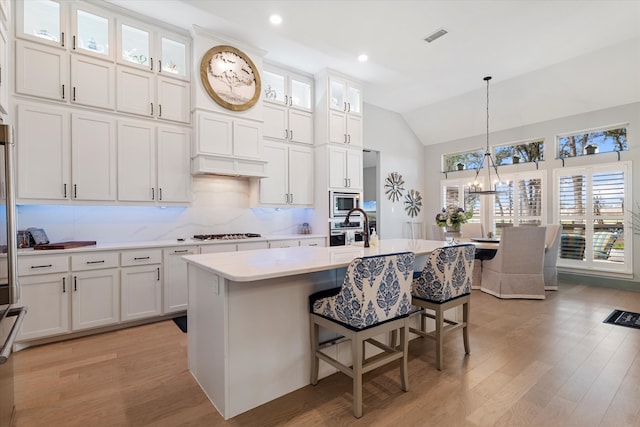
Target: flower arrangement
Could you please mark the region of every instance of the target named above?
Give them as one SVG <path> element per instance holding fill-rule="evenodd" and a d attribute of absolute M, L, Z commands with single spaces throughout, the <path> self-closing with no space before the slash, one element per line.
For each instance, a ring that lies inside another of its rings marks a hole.
<path fill-rule="evenodd" d="M 472 218 L 473 211 L 465 212 L 463 208 L 458 207 L 454 205 L 450 205 L 446 208 L 443 208 L 441 212 L 436 215 L 435 219 L 438 226 L 443 227 L 450 227 L 454 229 L 459 229 L 461 224 L 466 223 L 468 219 Z"/>

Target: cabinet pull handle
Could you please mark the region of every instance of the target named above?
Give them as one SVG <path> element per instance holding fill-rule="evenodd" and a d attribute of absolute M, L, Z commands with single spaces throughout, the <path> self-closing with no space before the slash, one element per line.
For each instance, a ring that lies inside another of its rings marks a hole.
<path fill-rule="evenodd" d="M 65 45 L 65 33 L 63 32 L 61 32 L 61 46 L 64 47 Z"/>
<path fill-rule="evenodd" d="M 150 61 L 150 70 L 153 71 L 153 59 L 151 56 Z"/>
<path fill-rule="evenodd" d="M 159 112 L 158 116 L 161 117 L 162 117 L 162 106 L 160 103 L 158 106 Z"/>
<path fill-rule="evenodd" d="M 344 102 L 344 110 L 346 113 L 347 109 L 347 102 Z"/>
<path fill-rule="evenodd" d="M 157 271 L 157 281 L 160 281 L 160 270 L 158 266 Z"/>
<path fill-rule="evenodd" d="M 77 291 L 77 276 L 74 276 L 74 292 Z"/>
<path fill-rule="evenodd" d="M 66 200 L 67 196 L 67 184 L 65 184 L 67 183 L 63 184 L 63 193 L 64 193 L 63 195 Z"/>
<path fill-rule="evenodd" d="M 150 105 L 150 114 L 152 117 L 154 113 L 153 106 L 153 102 L 151 102 Z"/>
<path fill-rule="evenodd" d="M 151 258 L 148 256 L 144 257 L 134 257 L 134 260 L 147 260 Z"/>
<path fill-rule="evenodd" d="M 77 36 L 73 35 L 72 40 L 72 49 L 75 50 L 76 50 L 76 37 Z"/>
<path fill-rule="evenodd" d="M 348 134 L 347 137 L 348 135 L 348 144 L 352 143 L 351 142 L 350 136 L 352 135 Z"/>
<path fill-rule="evenodd" d="M 64 101 L 65 97 L 65 86 L 66 85 L 62 84 L 62 98 Z"/>
<path fill-rule="evenodd" d="M 74 194 L 73 198 L 77 198 L 77 184 L 74 184 Z"/>
<path fill-rule="evenodd" d="M 292 140 L 293 140 L 293 131 L 291 130 L 289 131 L 290 135 L 289 139 Z"/>
<path fill-rule="evenodd" d="M 348 187 L 351 187 L 351 180 L 352 179 L 348 178 Z"/>
<path fill-rule="evenodd" d="M 285 139 L 288 139 L 288 129 L 285 129 Z"/>
<path fill-rule="evenodd" d="M 347 141 L 347 134 L 344 134 L 344 142 L 346 145 Z"/>
<path fill-rule="evenodd" d="M 350 103 L 351 102 L 347 103 L 348 107 L 347 112 L 350 112 Z"/>
<path fill-rule="evenodd" d="M 292 106 L 292 97 L 289 97 L 289 104 L 287 105 Z"/>
<path fill-rule="evenodd" d="M 96 261 L 88 261 L 85 263 L 89 265 L 92 264 L 98 264 L 105 263 L 105 260 L 100 260 Z"/>
<path fill-rule="evenodd" d="M 285 97 L 284 104 L 287 105 L 288 105 L 288 95 L 285 95 Z"/>
<path fill-rule="evenodd" d="M 73 86 L 72 91 L 72 99 L 75 103 L 76 99 L 76 88 L 77 87 Z"/>
<path fill-rule="evenodd" d="M 66 293 L 66 279 L 64 276 L 62 279 L 62 289 L 63 293 Z"/>
<path fill-rule="evenodd" d="M 290 193 L 290 202 L 292 205 L 294 201 L 294 197 L 293 193 Z"/>
<path fill-rule="evenodd" d="M 162 71 L 162 65 L 161 60 L 158 60 L 158 72 L 161 73 Z"/>
<path fill-rule="evenodd" d="M 174 253 L 186 253 L 190 251 L 187 249 L 183 249 L 185 250 L 174 250 L 173 254 Z"/>
<path fill-rule="evenodd" d="M 289 199 L 289 197 L 288 193 L 285 193 L 285 203 L 288 203 Z"/>
<path fill-rule="evenodd" d="M 162 201 L 162 188 L 159 188 L 158 193 L 159 191 L 159 196 L 158 200 L 161 201 Z"/>
<path fill-rule="evenodd" d="M 39 265 L 31 266 L 31 269 L 45 268 L 49 268 L 52 267 L 52 264 L 47 264 L 49 265 Z"/>
<path fill-rule="evenodd" d="M 155 188 L 152 187 L 151 189 L 152 191 L 152 198 L 150 199 L 155 200 Z"/>
<path fill-rule="evenodd" d="M 316 243 L 312 243 L 312 244 L 307 245 L 309 246 L 318 246 L 318 244 Z"/>

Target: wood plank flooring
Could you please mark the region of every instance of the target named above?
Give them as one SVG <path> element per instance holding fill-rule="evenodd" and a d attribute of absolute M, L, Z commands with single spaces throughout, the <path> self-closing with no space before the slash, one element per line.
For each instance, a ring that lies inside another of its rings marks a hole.
<path fill-rule="evenodd" d="M 465 358 L 461 330 L 446 337 L 443 371 L 435 370 L 434 341 L 421 339 L 410 342 L 409 375 L 410 391 L 401 392 L 398 369 L 393 365 L 366 374 L 364 385 L 364 416 L 358 420 L 352 417 L 351 381 L 345 375 L 337 374 L 227 421 L 223 420 L 204 395 L 188 371 L 186 337 L 172 321 L 168 321 L 26 349 L 15 354 L 17 427 L 42 426 L 272 426 L 280 425 L 329 426 L 347 425 L 472 427 L 477 426 L 514 427 L 523 426 L 640 427 L 640 330 L 601 323 L 613 309 L 640 311 L 640 292 L 633 292 L 573 284 L 561 283 L 559 292 L 547 292 L 545 301 L 501 300 L 474 290 L 471 301 L 471 354 Z"/>

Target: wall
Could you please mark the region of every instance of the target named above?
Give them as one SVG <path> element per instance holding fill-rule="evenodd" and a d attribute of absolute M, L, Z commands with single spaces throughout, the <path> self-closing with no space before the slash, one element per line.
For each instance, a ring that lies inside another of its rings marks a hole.
<path fill-rule="evenodd" d="M 591 129 L 616 124 L 628 124 L 627 131 L 628 151 L 621 153 L 621 160 L 640 161 L 640 102 L 628 104 L 509 129 L 498 132 L 490 133 L 490 146 L 536 138 L 543 138 L 545 143 L 544 161 L 539 163 L 539 169 L 547 172 L 547 186 L 546 213 L 549 221 L 553 221 L 553 170 L 562 167 L 562 161 L 556 158 L 556 135 L 566 133 Z M 425 147 L 424 166 L 427 171 L 442 171 L 441 159 L 443 154 L 474 149 L 483 149 L 486 145 L 486 134 Z M 425 183 L 425 211 L 435 214 L 440 208 L 440 189 L 445 179 L 445 174 L 430 172 Z M 564 162 L 569 166 L 577 166 L 591 162 L 617 162 L 617 153 L 608 153 L 569 159 Z M 633 206 L 637 207 L 640 200 L 640 173 L 636 172 L 631 176 Z M 640 250 L 635 249 L 633 258 L 634 280 L 640 278 Z M 474 170 L 449 173 L 449 179 L 469 178 L 470 183 L 475 175 Z M 499 170 L 509 171 L 535 169 L 535 163 L 512 166 L 501 166 Z M 640 243 L 638 237 L 634 236 L 634 247 Z"/>
<path fill-rule="evenodd" d="M 418 190 L 424 197 L 425 175 L 421 160 L 424 156 L 424 147 L 410 129 L 400 114 L 364 103 L 364 123 L 363 136 L 365 149 L 380 151 L 379 190 L 378 199 L 378 233 L 381 238 L 394 238 L 409 237 L 407 221 L 421 222 L 426 223 L 423 216 L 424 208 L 418 217 L 410 218 L 406 213 L 404 207 L 404 195 L 411 189 Z M 405 190 L 401 199 L 392 203 L 385 194 L 385 178 L 392 172 L 397 172 L 401 174 L 405 182 Z"/>

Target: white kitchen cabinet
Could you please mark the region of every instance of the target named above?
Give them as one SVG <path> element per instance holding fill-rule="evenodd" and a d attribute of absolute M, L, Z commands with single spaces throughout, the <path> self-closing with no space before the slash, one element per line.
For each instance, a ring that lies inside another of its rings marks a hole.
<path fill-rule="evenodd" d="M 313 153 L 309 147 L 300 146 L 277 142 L 265 141 L 263 148 L 264 157 L 268 164 L 267 169 L 268 177 L 261 180 L 259 184 L 260 188 L 259 200 L 260 204 L 272 204 L 289 206 L 296 205 L 313 205 Z"/>
<path fill-rule="evenodd" d="M 51 46 L 67 48 L 69 38 L 68 27 L 68 8 L 69 2 L 61 0 L 40 0 L 38 1 L 20 1 L 12 2 L 16 8 L 16 37 L 34 41 Z"/>
<path fill-rule="evenodd" d="M 203 254 L 212 253 L 233 252 L 237 251 L 237 243 L 215 243 L 217 244 L 201 245 L 200 248 L 200 253 Z"/>
<path fill-rule="evenodd" d="M 104 269 L 76 272 L 72 272 L 72 330 L 76 331 L 91 328 L 118 323 L 120 319 L 120 289 L 119 272 L 117 268 Z"/>
<path fill-rule="evenodd" d="M 156 151 L 157 159 L 157 184 L 158 202 L 167 202 L 188 203 L 191 198 L 190 150 L 190 133 L 188 129 L 177 127 L 165 127 L 157 128 L 157 147 Z"/>
<path fill-rule="evenodd" d="M 115 108 L 116 81 L 115 80 L 115 67 L 113 64 L 103 60 L 74 55 L 71 58 L 71 102 L 75 104 L 102 108 L 111 110 Z"/>
<path fill-rule="evenodd" d="M 67 333 L 70 332 L 69 305 L 70 301 L 69 297 L 70 293 L 68 273 L 56 273 L 20 277 L 20 285 L 21 291 L 20 304 L 28 307 L 28 314 L 25 318 L 16 340 L 20 341 Z"/>
<path fill-rule="evenodd" d="M 300 239 L 300 246 L 310 246 L 325 247 L 326 243 L 325 238 L 309 238 L 307 239 Z"/>
<path fill-rule="evenodd" d="M 152 249 L 148 250 L 121 251 L 121 320 L 126 321 L 155 316 L 162 314 L 162 275 L 161 271 L 162 253 L 160 249 Z"/>
<path fill-rule="evenodd" d="M 181 257 L 185 255 L 199 254 L 198 246 L 180 246 L 182 247 L 165 248 L 163 251 L 164 286 L 163 299 L 163 313 L 169 313 L 187 310 L 188 299 L 187 278 L 187 264 Z"/>
<path fill-rule="evenodd" d="M 9 74 L 13 75 L 13 71 L 9 72 L 11 68 L 8 59 L 8 54 L 9 48 L 7 36 L 7 31 L 3 25 L 0 25 L 0 113 L 9 114 Z"/>
<path fill-rule="evenodd" d="M 360 84 L 345 78 L 340 77 L 333 75 L 329 75 L 329 108 L 332 110 L 339 111 L 347 114 L 360 115 L 362 114 L 362 92 Z"/>
<path fill-rule="evenodd" d="M 70 196 L 72 200 L 95 201 L 115 201 L 116 197 L 116 121 L 109 116 L 103 115 L 83 113 L 72 113 L 71 162 L 71 170 L 72 184 Z"/>
<path fill-rule="evenodd" d="M 53 48 L 39 44 L 17 40 L 16 45 L 16 64 L 15 68 L 16 78 L 16 93 L 35 96 L 63 102 L 67 102 L 69 98 L 69 61 L 68 54 L 63 50 Z"/>
<path fill-rule="evenodd" d="M 300 245 L 300 241 L 296 239 L 290 239 L 286 240 L 279 240 L 269 241 L 269 248 L 282 248 L 295 247 L 299 247 Z"/>
<path fill-rule="evenodd" d="M 190 83 L 178 80 L 171 79 L 157 76 L 157 117 L 160 119 L 186 123 L 190 123 Z"/>
<path fill-rule="evenodd" d="M 345 144 L 357 147 L 363 147 L 362 132 L 362 117 L 359 115 L 355 115 L 331 110 L 329 113 L 329 142 L 340 144 Z"/>
<path fill-rule="evenodd" d="M 154 76 L 133 68 L 120 66 L 117 71 L 117 108 L 120 112 L 149 117 L 153 117 L 156 113 L 154 104 L 155 102 L 155 83 Z"/>
<path fill-rule="evenodd" d="M 328 148 L 329 152 L 328 158 L 329 162 L 328 168 L 329 186 L 333 189 L 337 189 L 362 190 L 362 151 L 359 149 L 355 149 L 336 147 L 332 146 Z"/>
<path fill-rule="evenodd" d="M 265 103 L 263 106 L 263 111 L 264 125 L 263 129 L 264 137 L 292 142 L 308 144 L 313 144 L 313 116 L 311 112 L 301 111 L 278 105 Z"/>
<path fill-rule="evenodd" d="M 96 7 L 85 2 L 73 2 L 70 6 L 70 16 L 71 20 L 70 25 L 71 31 L 70 48 L 72 52 L 93 56 L 99 58 L 113 60 L 114 56 L 115 37 L 114 34 L 114 19 L 111 13 L 103 9 Z"/>
<path fill-rule="evenodd" d="M 273 104 L 312 112 L 313 108 L 313 78 L 307 75 L 270 64 L 265 63 L 262 75 L 262 84 L 264 95 L 264 101 Z"/>
<path fill-rule="evenodd" d="M 237 246 L 237 251 L 242 251 L 260 249 L 268 249 L 268 242 L 266 241 L 258 241 L 254 242 L 246 242 L 238 243 Z"/>
<path fill-rule="evenodd" d="M 17 197 L 23 199 L 64 200 L 69 196 L 70 144 L 69 115 L 65 110 L 31 104 L 19 104 L 17 108 L 17 119 L 16 140 L 21 142 L 16 144 L 17 158 Z"/>

